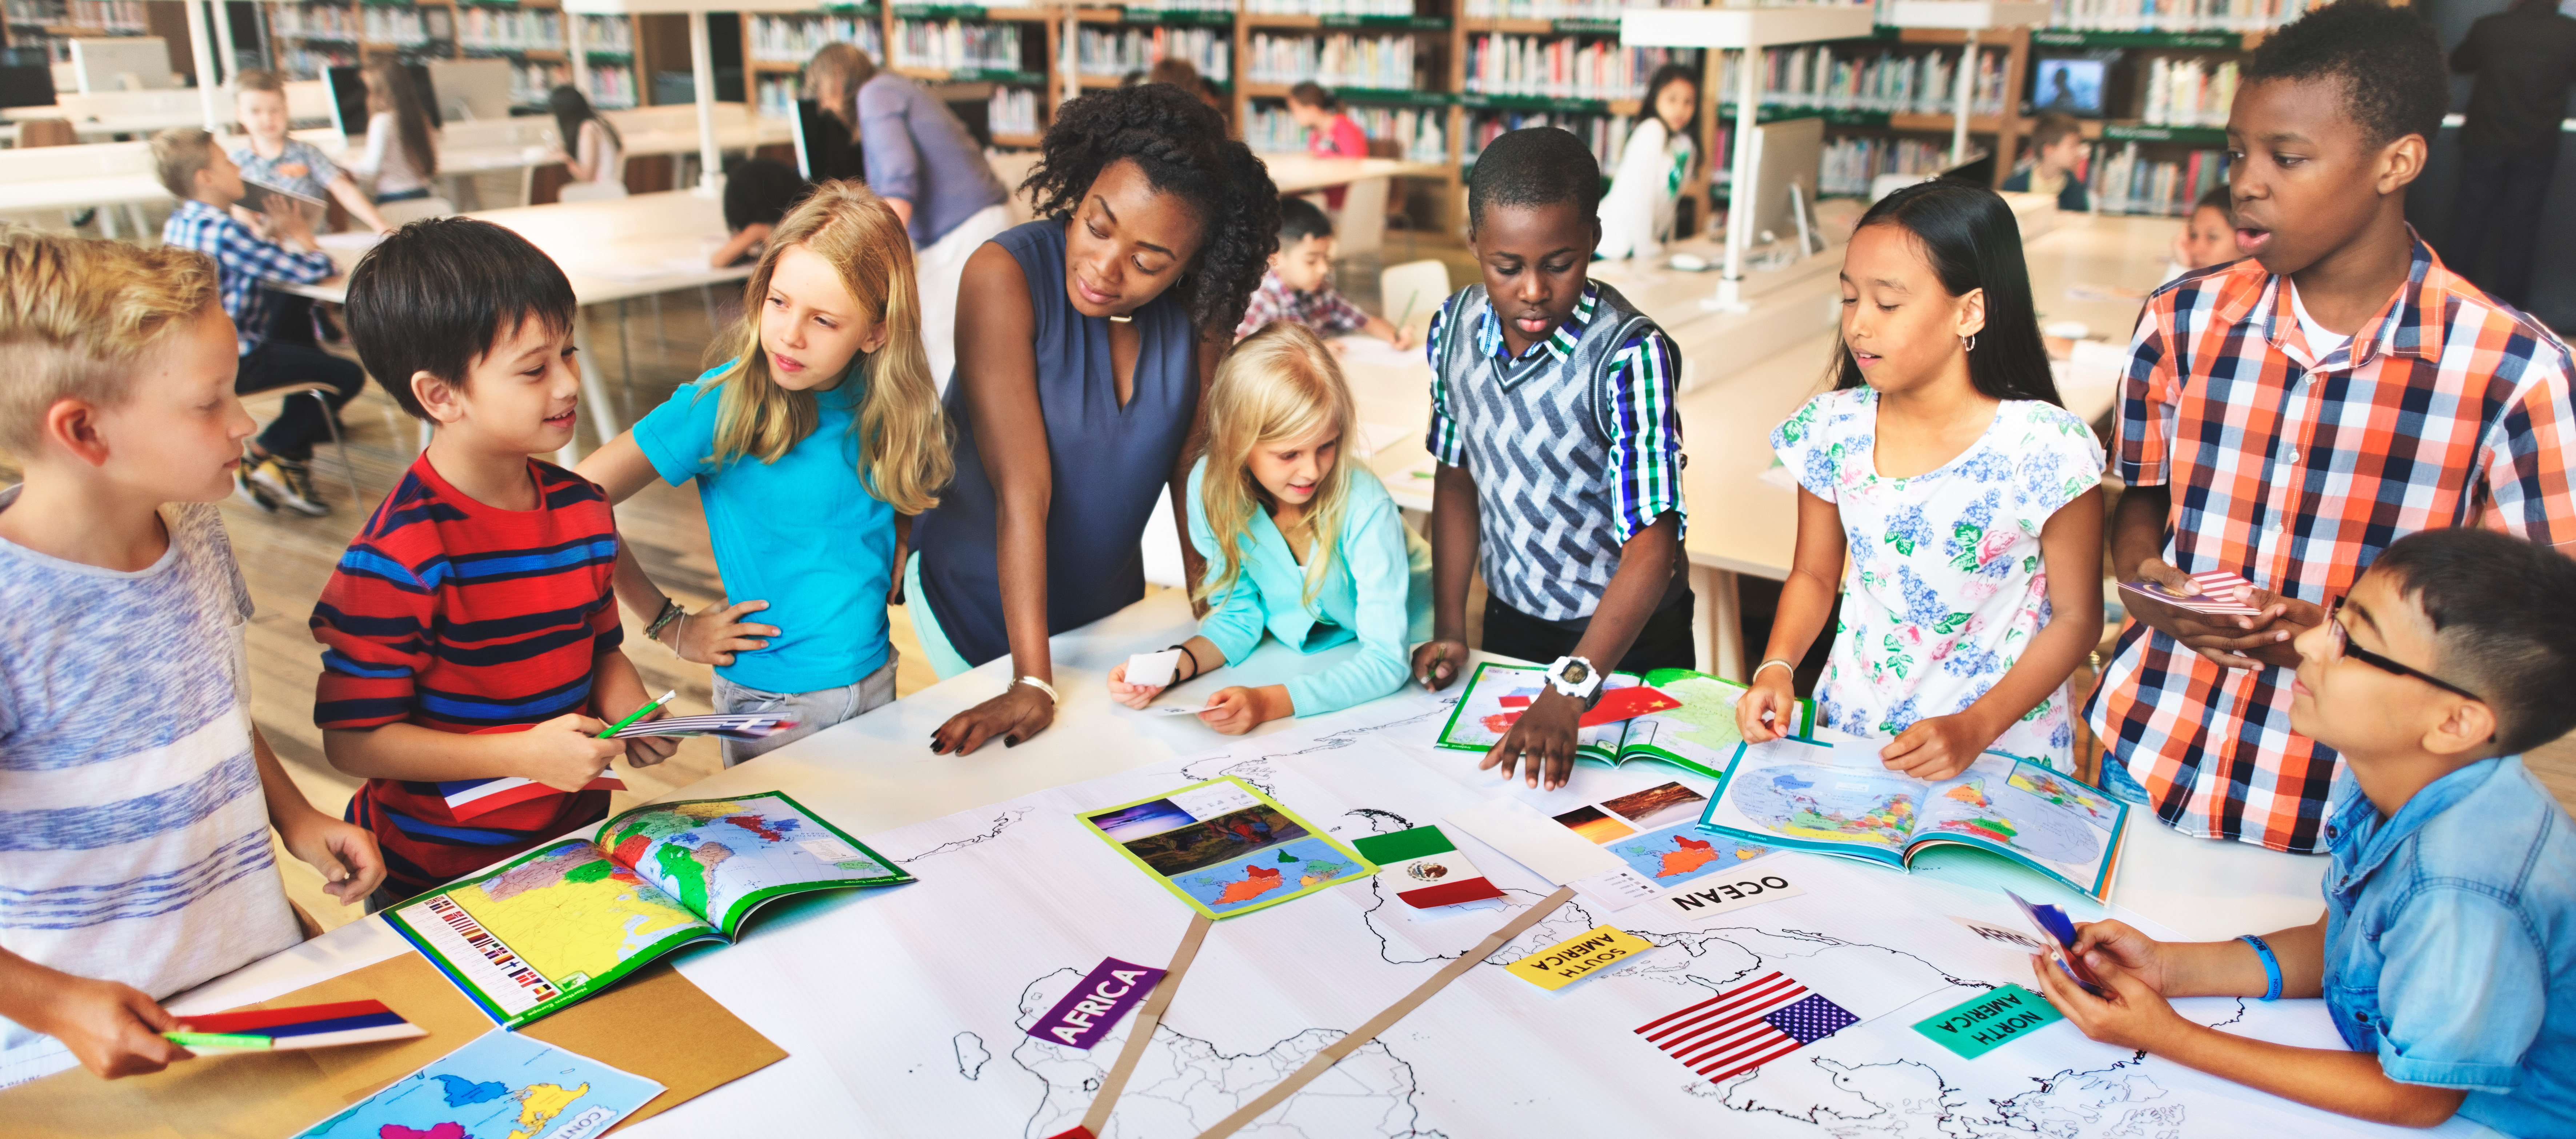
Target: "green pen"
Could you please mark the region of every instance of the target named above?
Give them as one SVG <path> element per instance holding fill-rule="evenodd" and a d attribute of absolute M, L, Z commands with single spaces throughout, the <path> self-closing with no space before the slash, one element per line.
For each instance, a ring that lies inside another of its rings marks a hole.
<path fill-rule="evenodd" d="M 265 1036 L 230 1034 L 182 1032 L 174 1031 L 161 1034 L 167 1039 L 186 1048 L 246 1050 L 271 1050 L 273 1046 L 272 1038 Z"/>
<path fill-rule="evenodd" d="M 675 697 L 677 690 L 671 690 L 658 698 L 637 709 L 602 733 L 597 738 L 610 738 Z"/>

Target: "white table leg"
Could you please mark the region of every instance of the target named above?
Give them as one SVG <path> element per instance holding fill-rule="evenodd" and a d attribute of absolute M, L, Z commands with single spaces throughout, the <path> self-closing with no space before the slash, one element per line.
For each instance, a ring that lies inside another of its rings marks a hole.
<path fill-rule="evenodd" d="M 584 314 L 577 310 L 574 325 L 576 349 L 581 365 L 582 390 L 581 401 L 591 409 L 596 434 L 602 444 L 616 437 L 622 429 L 608 406 L 604 378 L 591 342 Z M 578 457 L 576 444 L 569 441 L 559 453 L 559 465 L 570 467 Z"/>
<path fill-rule="evenodd" d="M 1690 584 L 1694 597 L 1694 642 L 1699 652 L 1699 670 L 1732 681 L 1743 681 L 1743 654 L 1740 600 L 1735 573 L 1710 567 L 1690 566 Z"/>

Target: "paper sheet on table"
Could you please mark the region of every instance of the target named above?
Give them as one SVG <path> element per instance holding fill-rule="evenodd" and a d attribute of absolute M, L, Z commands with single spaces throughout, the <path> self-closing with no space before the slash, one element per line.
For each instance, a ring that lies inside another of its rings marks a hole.
<path fill-rule="evenodd" d="M 1362 366 L 1386 368 L 1401 368 L 1418 365 L 1427 368 L 1427 361 L 1419 344 L 1405 349 L 1397 349 L 1389 341 L 1365 334 L 1355 334 L 1339 337 L 1333 342 L 1342 349 L 1341 360 L 1347 366 Z"/>
<path fill-rule="evenodd" d="M 1424 429 L 1377 422 L 1361 421 L 1351 443 L 1356 451 L 1355 457 L 1364 461 L 1401 443 L 1408 437 L 1420 437 Z"/>
<path fill-rule="evenodd" d="M 326 250 L 361 251 L 371 249 L 381 241 L 383 235 L 368 231 L 349 231 L 315 236 L 315 245 Z"/>

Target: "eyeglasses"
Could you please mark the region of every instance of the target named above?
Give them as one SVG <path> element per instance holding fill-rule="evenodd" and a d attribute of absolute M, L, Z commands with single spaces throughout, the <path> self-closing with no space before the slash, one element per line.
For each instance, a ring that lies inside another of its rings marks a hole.
<path fill-rule="evenodd" d="M 2391 674 L 2417 679 L 2445 691 L 2483 703 L 2483 698 L 2467 689 L 2353 644 L 2347 628 L 2340 619 L 2340 611 L 2346 598 L 2338 597 L 2329 609 L 2330 660 L 2338 660 L 2348 656 L 2362 663 Z"/>

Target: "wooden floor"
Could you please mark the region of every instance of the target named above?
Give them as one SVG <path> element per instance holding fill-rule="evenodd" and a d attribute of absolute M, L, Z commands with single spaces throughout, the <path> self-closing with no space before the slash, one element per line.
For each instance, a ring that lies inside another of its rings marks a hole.
<path fill-rule="evenodd" d="M 326 443 L 315 452 L 315 481 L 335 512 L 319 519 L 287 513 L 265 515 L 231 502 L 224 506 L 231 539 L 257 604 L 249 638 L 254 719 L 309 800 L 337 816 L 359 782 L 329 767 L 310 715 L 320 654 L 306 624 L 315 599 L 351 537 L 415 455 L 416 428 L 373 383 L 342 413 L 360 498 L 352 504 L 338 453 Z M 614 305 L 586 310 L 587 327 L 621 422 L 630 423 L 703 370 L 698 358 L 710 335 L 710 305 L 690 291 L 665 295 L 658 302 L 633 301 L 623 330 Z M 620 531 L 658 583 L 694 611 L 723 597 L 695 489 L 656 483 L 618 508 Z M 628 653 L 653 691 L 677 688 L 680 711 L 709 710 L 711 672 L 642 639 L 640 623 L 627 614 Z M 630 789 L 614 798 L 617 811 L 696 781 L 721 767 L 713 742 L 690 740 L 663 766 L 619 772 Z M 279 848 L 290 896 L 327 929 L 362 916 L 322 894 L 320 875 Z M 2528 761 L 2562 803 L 2576 810 L 2576 735 L 2530 754 Z M 891 613 L 892 635 L 899 654 L 898 695 L 917 691 L 935 682 L 902 606 Z M 1451 261 L 1453 280 L 1463 283 L 1474 268 L 1458 251 L 1424 243 L 1417 255 Z M 1375 265 L 1346 267 L 1343 275 L 1363 305 L 1373 300 Z M 275 413 L 276 397 L 252 397 L 251 408 L 263 421 Z M 579 442 L 585 452 L 598 443 L 586 412 Z M 1389 261 L 1408 258 L 1401 235 L 1390 235 Z M 16 468 L 0 454 L 0 486 L 17 480 Z"/>

